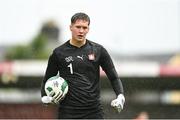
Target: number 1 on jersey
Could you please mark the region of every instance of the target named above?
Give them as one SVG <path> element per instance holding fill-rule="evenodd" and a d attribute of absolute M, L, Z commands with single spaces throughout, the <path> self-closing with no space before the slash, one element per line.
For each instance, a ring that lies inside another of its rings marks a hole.
<path fill-rule="evenodd" d="M 73 74 L 73 72 L 72 63 L 70 63 L 67 67 L 71 68 L 70 69 L 70 73 Z"/>

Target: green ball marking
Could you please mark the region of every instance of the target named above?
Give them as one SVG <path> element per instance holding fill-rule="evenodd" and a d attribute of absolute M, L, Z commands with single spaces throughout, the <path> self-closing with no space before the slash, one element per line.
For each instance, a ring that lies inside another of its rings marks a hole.
<path fill-rule="evenodd" d="M 61 90 L 64 92 L 65 89 L 68 85 L 66 81 L 64 81 L 61 87 Z"/>
<path fill-rule="evenodd" d="M 50 93 L 53 89 L 51 87 L 48 87 L 46 88 Z"/>

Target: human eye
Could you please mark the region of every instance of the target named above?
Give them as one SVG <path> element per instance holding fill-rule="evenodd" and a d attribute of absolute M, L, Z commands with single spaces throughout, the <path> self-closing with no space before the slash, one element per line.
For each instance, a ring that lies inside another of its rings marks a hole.
<path fill-rule="evenodd" d="M 87 27 L 83 27 L 84 30 L 88 28 Z"/>
<path fill-rule="evenodd" d="M 76 26 L 76 28 L 80 29 L 82 27 L 80 26 Z"/>

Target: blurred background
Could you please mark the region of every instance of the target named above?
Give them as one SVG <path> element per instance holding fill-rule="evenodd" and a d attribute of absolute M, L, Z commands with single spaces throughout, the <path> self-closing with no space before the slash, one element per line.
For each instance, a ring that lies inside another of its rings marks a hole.
<path fill-rule="evenodd" d="M 68 40 L 71 36 L 69 29 L 70 21 L 72 15 L 77 12 L 85 12 L 90 16 L 91 20 L 90 31 L 88 35 L 88 39 L 100 43 L 108 50 L 112 57 L 119 76 L 123 83 L 125 92 L 126 102 L 123 111 L 119 114 L 114 111 L 110 106 L 110 101 L 116 97 L 109 82 L 103 71 L 100 72 L 101 76 L 101 98 L 105 113 L 105 118 L 140 119 L 176 119 L 180 118 L 180 41 L 180 0 L 97 0 L 99 1 L 91 0 L 29 0 L 0 0 L 0 118 L 56 118 L 56 106 L 43 106 L 40 100 L 40 85 L 46 69 L 48 57 L 51 53 L 53 49 Z"/>

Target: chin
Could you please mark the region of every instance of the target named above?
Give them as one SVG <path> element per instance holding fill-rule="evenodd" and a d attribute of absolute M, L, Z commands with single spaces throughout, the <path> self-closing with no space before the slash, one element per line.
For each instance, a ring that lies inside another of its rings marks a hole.
<path fill-rule="evenodd" d="M 75 39 L 79 42 L 82 42 L 86 39 Z"/>

